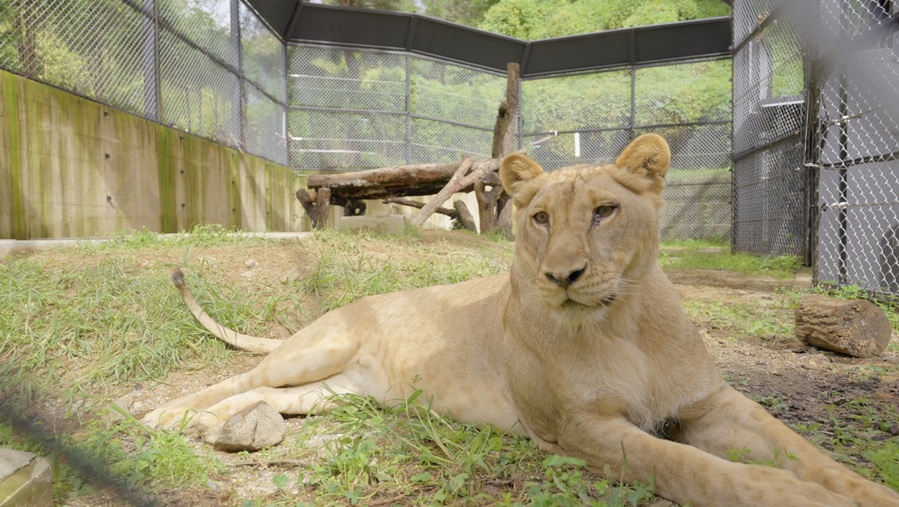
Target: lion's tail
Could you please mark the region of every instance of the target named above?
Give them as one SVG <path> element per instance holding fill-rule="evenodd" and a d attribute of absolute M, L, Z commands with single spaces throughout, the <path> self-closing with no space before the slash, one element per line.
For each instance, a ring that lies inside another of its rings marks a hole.
<path fill-rule="evenodd" d="M 242 334 L 219 324 L 203 310 L 186 284 L 181 268 L 175 270 L 171 276 L 171 281 L 179 290 L 190 311 L 204 328 L 213 335 L 232 346 L 244 350 L 257 353 L 267 353 L 272 351 L 280 345 L 283 340 L 256 337 Z"/>

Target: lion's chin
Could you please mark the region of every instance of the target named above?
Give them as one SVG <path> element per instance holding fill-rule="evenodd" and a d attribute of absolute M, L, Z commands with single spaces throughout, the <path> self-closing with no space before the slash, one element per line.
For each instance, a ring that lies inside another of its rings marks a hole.
<path fill-rule="evenodd" d="M 563 310 L 570 309 L 577 311 L 590 310 L 603 310 L 616 301 L 617 297 L 615 294 L 605 296 L 596 298 L 579 298 L 575 296 L 567 295 L 558 307 Z"/>

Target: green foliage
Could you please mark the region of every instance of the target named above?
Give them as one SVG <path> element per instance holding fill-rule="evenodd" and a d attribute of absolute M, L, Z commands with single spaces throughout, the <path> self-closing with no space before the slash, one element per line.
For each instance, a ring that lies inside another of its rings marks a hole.
<path fill-rule="evenodd" d="M 730 15 L 730 7 L 723 2 L 716 0 L 673 0 L 662 2 L 647 0 L 565 0 L 557 2 L 547 2 L 540 0 L 500 0 L 487 11 L 479 25 L 482 29 L 528 40 L 556 37 L 621 28 L 674 22 L 711 17 Z"/>
<path fill-rule="evenodd" d="M 308 420 L 293 441 L 283 444 L 309 453 L 309 440 L 326 438 L 325 448 L 313 465 L 300 471 L 295 482 L 319 504 L 330 505 L 379 503 L 385 496 L 392 499 L 397 492 L 415 505 L 453 504 L 542 505 L 637 505 L 640 501 L 652 498 L 653 485 L 623 486 L 595 476 L 585 469 L 583 460 L 559 456 L 545 456 L 530 439 L 504 434 L 491 426 L 479 427 L 459 423 L 435 414 L 416 391 L 407 399 L 392 408 L 384 408 L 369 398 L 352 395 L 341 395 L 331 398 L 337 405 L 327 416 Z M 498 494 L 496 488 L 502 485 L 510 489 Z M 284 485 L 291 479 L 289 475 L 278 480 Z M 524 480 L 517 488 L 510 486 Z"/>
<path fill-rule="evenodd" d="M 127 412 L 112 405 L 98 418 L 92 420 L 85 426 L 82 437 L 75 444 L 82 453 L 90 452 L 100 463 L 104 463 L 112 473 L 131 486 L 147 486 L 152 484 L 154 488 L 175 488 L 206 487 L 210 474 L 223 471 L 221 464 L 213 458 L 196 456 L 194 447 L 182 433 L 186 422 L 176 431 L 152 430 L 143 425 Z"/>
<path fill-rule="evenodd" d="M 417 11 L 414 0 L 321 0 L 324 5 L 332 5 L 353 7 L 372 8 L 384 10 L 412 12 Z"/>
<path fill-rule="evenodd" d="M 878 449 L 872 449 L 864 452 L 864 456 L 871 461 L 879 472 L 881 478 L 887 486 L 899 491 L 899 437 L 893 437 L 885 442 L 883 446 Z"/>
<path fill-rule="evenodd" d="M 500 0 L 422 0 L 425 7 L 425 14 L 444 19 L 461 24 L 472 26 L 476 26 L 483 17 L 487 10 Z"/>

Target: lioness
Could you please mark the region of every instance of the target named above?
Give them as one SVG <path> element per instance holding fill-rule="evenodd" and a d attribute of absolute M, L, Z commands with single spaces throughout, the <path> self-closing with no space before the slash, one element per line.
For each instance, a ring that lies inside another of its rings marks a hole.
<path fill-rule="evenodd" d="M 214 441 L 223 423 L 240 410 L 262 399 L 284 414 L 305 414 L 327 408 L 330 391 L 360 393 L 386 403 L 399 403 L 419 388 L 437 411 L 462 421 L 486 424 L 531 437 L 544 451 L 583 458 L 594 472 L 627 481 L 655 482 L 657 494 L 678 503 L 700 506 L 899 505 L 899 494 L 849 471 L 723 382 L 698 333 L 680 308 L 675 290 L 657 263 L 659 234 L 658 215 L 670 154 L 666 141 L 650 133 L 629 143 L 612 166 L 583 165 L 546 173 L 534 160 L 518 154 L 507 157 L 501 163 L 500 179 L 516 205 L 516 252 L 510 273 L 484 279 L 365 298 L 328 313 L 285 341 L 254 338 L 221 327 L 203 312 L 179 277 L 174 277 L 194 315 L 213 334 L 236 347 L 270 354 L 254 369 L 167 404 L 144 416 L 146 424 L 169 428 L 195 409 L 194 423 L 208 441 Z M 753 461 L 765 461 L 789 454 L 783 469 L 728 461 L 732 449 L 750 449 Z M 664 426 L 666 439 L 657 436 Z"/>

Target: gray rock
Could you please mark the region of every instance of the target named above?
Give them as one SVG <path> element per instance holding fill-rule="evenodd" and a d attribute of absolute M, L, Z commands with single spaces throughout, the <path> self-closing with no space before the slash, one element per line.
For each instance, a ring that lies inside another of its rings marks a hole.
<path fill-rule="evenodd" d="M 282 416 L 270 405 L 264 401 L 260 401 L 253 405 L 232 416 L 224 425 L 214 445 L 215 450 L 230 452 L 248 451 L 253 452 L 278 444 L 282 441 L 286 428 L 286 424 Z"/>

